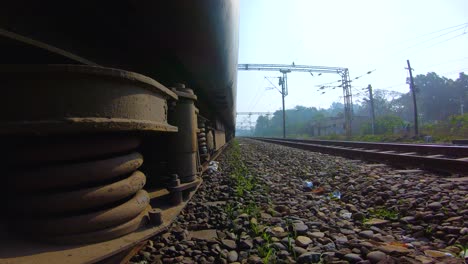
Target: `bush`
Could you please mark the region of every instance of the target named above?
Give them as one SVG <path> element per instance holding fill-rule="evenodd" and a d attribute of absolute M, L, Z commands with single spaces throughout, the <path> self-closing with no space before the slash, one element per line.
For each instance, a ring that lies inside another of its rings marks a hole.
<path fill-rule="evenodd" d="M 393 134 L 393 129 L 396 127 L 400 128 L 404 126 L 404 122 L 400 117 L 392 115 L 384 115 L 386 116 L 381 116 L 376 118 L 375 123 L 375 133 L 376 135 L 389 134 Z M 366 122 L 362 127 L 362 133 L 365 134 L 372 134 L 372 123 L 370 122 Z"/>
<path fill-rule="evenodd" d="M 422 125 L 421 132 L 424 134 L 431 135 L 436 141 L 449 142 L 453 139 L 460 138 L 466 138 L 468 134 L 468 114 L 462 115 L 455 115 L 451 116 L 446 120 Z"/>

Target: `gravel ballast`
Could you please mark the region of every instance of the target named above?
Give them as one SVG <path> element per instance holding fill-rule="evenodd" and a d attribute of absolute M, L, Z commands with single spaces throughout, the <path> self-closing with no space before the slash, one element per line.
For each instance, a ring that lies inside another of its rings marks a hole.
<path fill-rule="evenodd" d="M 241 138 L 232 143 L 219 158 L 219 171 L 208 170 L 203 176 L 204 183 L 168 231 L 154 238 L 132 259 L 132 263 L 366 263 L 465 263 L 460 255 L 463 247 L 468 245 L 468 183 L 462 179 L 412 170 L 407 172 L 380 164 L 373 164 Z M 314 183 L 312 188 L 303 188 L 306 181 Z"/>

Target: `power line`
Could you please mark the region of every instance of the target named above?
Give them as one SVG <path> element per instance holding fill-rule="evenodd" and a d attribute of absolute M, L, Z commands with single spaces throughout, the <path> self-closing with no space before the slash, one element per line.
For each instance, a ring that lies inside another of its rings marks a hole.
<path fill-rule="evenodd" d="M 454 28 L 463 27 L 464 27 L 468 26 L 468 22 L 466 22 L 461 24 L 453 26 L 452 26 L 442 29 L 427 33 L 411 38 L 404 40 L 400 42 L 395 43 L 395 44 L 409 42 L 409 41 L 417 39 L 434 34 Z"/>
<path fill-rule="evenodd" d="M 351 81 L 354 80 L 356 80 L 362 77 L 370 74 L 375 71 L 377 70 L 375 68 L 374 70 L 368 71 L 365 73 L 359 76 L 352 79 Z"/>
<path fill-rule="evenodd" d="M 352 108 L 352 97 L 350 84 L 349 71 L 347 68 L 339 67 L 314 66 L 308 65 L 297 65 L 293 62 L 291 65 L 279 64 L 238 64 L 237 70 L 246 70 L 269 71 L 277 71 L 281 72 L 283 76 L 279 80 L 281 87 L 283 120 L 283 138 L 286 138 L 286 123 L 285 102 L 285 98 L 288 94 L 288 89 L 287 74 L 292 72 L 325 73 L 332 73 L 340 75 L 342 82 L 345 110 L 345 125 L 347 137 L 351 137 Z"/>
<path fill-rule="evenodd" d="M 375 68 L 374 70 L 370 70 L 363 74 L 359 76 L 352 78 L 351 79 L 351 83 L 354 80 L 356 80 L 362 77 L 370 74 L 374 72 L 375 71 L 377 70 Z M 341 80 L 337 80 L 337 81 L 325 83 L 319 84 L 321 85 L 316 85 L 317 87 L 324 86 L 328 85 L 329 84 L 339 83 L 343 81 Z"/>
<path fill-rule="evenodd" d="M 464 35 L 467 33 L 465 32 L 464 32 L 460 34 L 452 37 L 436 43 L 430 46 L 426 47 L 424 47 L 420 49 L 419 50 L 412 53 L 411 55 L 414 56 L 416 54 L 418 54 L 425 50 L 433 47 L 438 45 L 449 41 Z"/>
<path fill-rule="evenodd" d="M 464 57 L 462 58 L 456 59 L 442 62 L 437 64 L 433 64 L 428 66 L 422 66 L 428 68 L 442 65 L 447 64 L 454 62 L 462 61 L 468 59 L 468 57 Z"/>
<path fill-rule="evenodd" d="M 257 104 L 260 100 L 265 94 L 266 92 L 266 90 L 263 90 L 261 94 L 258 98 L 256 102 L 252 105 L 252 109 L 249 110 L 255 109 L 255 106 L 257 106 Z"/>
<path fill-rule="evenodd" d="M 282 93 L 280 89 L 276 87 L 276 85 L 271 82 L 269 78 L 282 78 L 280 77 L 264 77 L 273 87 L 274 88 L 279 92 Z"/>
<path fill-rule="evenodd" d="M 253 104 L 253 103 L 258 96 L 263 92 L 264 92 L 263 85 L 264 79 L 262 79 L 260 85 L 261 83 L 261 89 L 259 89 L 258 85 L 257 88 L 255 96 L 251 98 L 250 102 L 249 102 L 247 110 L 249 110 L 249 112 L 254 105 Z"/>
<path fill-rule="evenodd" d="M 437 43 L 431 46 L 425 48 L 430 48 L 442 43 L 449 41 L 458 37 L 462 36 L 466 34 L 466 32 L 464 32 L 460 34 L 453 37 Z"/>
<path fill-rule="evenodd" d="M 337 81 L 325 83 L 319 84 L 321 85 L 316 85 L 316 87 L 321 87 L 316 91 L 318 91 L 322 90 L 321 94 L 325 94 L 327 92 L 323 90 L 327 88 L 335 89 L 343 86 L 341 85 L 343 84 L 333 86 L 328 84 L 335 84 L 340 83 L 343 81 L 341 80 L 337 80 Z M 349 82 L 352 82 L 359 79 L 376 71 L 376 69 L 372 70 L 370 70 L 363 74 L 351 79 Z M 351 88 L 353 88 L 352 86 Z"/>
<path fill-rule="evenodd" d="M 457 31 L 464 30 L 464 32 L 452 38 L 444 40 L 428 47 L 424 47 L 418 50 L 416 53 L 419 53 L 427 49 L 450 40 L 461 36 L 465 34 L 466 27 L 468 26 L 468 23 L 465 23 L 457 25 L 421 35 L 404 41 L 398 43 L 403 43 L 424 37 L 428 36 L 448 30 L 455 28 L 457 29 L 444 33 L 432 38 L 415 44 L 409 47 L 407 47 L 391 53 L 390 54 L 399 56 L 397 57 L 393 56 L 393 59 L 400 59 L 400 56 L 405 57 L 410 55 L 406 53 L 401 55 L 401 52 L 415 47 L 430 41 L 444 36 L 448 34 L 453 33 Z M 375 64 L 379 69 L 383 65 L 388 64 L 389 59 L 384 59 L 379 62 Z M 393 48 L 387 48 L 383 50 L 390 50 Z M 413 51 L 412 55 L 415 54 Z"/>
<path fill-rule="evenodd" d="M 397 84 L 385 87 L 379 90 L 384 90 L 392 88 L 401 86 L 406 85 L 408 84 L 406 83 L 399 83 L 401 84 Z"/>
<path fill-rule="evenodd" d="M 441 73 L 441 75 L 445 74 L 460 73 L 460 71 L 467 70 L 468 68 L 464 68 L 460 69 L 448 72 Z"/>
<path fill-rule="evenodd" d="M 431 41 L 444 36 L 455 32 L 458 31 L 463 30 L 463 28 L 458 28 L 458 29 L 451 31 L 445 33 L 432 38 L 426 40 L 418 43 L 409 47 L 407 47 L 398 51 L 398 53 L 412 48 L 416 47 L 420 45 Z"/>

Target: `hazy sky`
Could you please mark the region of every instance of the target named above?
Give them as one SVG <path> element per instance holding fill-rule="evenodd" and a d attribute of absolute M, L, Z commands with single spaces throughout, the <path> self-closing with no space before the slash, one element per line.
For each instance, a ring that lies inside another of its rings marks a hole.
<path fill-rule="evenodd" d="M 366 75 L 352 82 L 353 95 L 371 83 L 373 88 L 407 92 L 409 88 L 404 82 L 409 73 L 405 70 L 407 58 L 409 59 L 415 75 L 433 71 L 449 78 L 456 79 L 460 71 L 468 72 L 468 0 L 355 0 L 351 1 L 343 0 L 240 0 L 240 34 L 239 63 L 287 64 L 340 67 L 348 68 L 352 79 L 358 76 Z M 281 94 L 276 90 L 267 90 L 271 85 L 264 77 L 280 76 L 280 72 L 246 71 L 239 71 L 237 87 L 237 111 L 248 112 L 252 111 L 273 112 L 281 108 Z M 298 105 L 326 108 L 334 101 L 342 101 L 342 88 L 328 89 L 324 95 L 317 91 L 319 85 L 341 79 L 338 74 L 324 74 L 320 76 L 294 72 L 288 74 L 289 94 L 286 98 L 286 109 Z M 238 116 L 238 122 L 245 122 L 245 117 Z M 277 79 L 272 79 L 273 83 L 278 87 Z M 365 72 L 376 70 L 368 76 Z M 359 96 L 355 95 L 354 101 L 359 100 Z"/>

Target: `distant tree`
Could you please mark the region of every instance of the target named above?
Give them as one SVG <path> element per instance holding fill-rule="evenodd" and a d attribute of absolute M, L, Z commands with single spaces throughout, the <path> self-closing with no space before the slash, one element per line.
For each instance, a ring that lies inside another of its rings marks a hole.
<path fill-rule="evenodd" d="M 344 112 L 344 104 L 340 102 L 333 102 L 327 110 L 327 114 L 330 116 L 336 116 L 341 113 L 342 115 Z"/>
<path fill-rule="evenodd" d="M 438 75 L 432 72 L 425 75 L 416 75 L 415 80 L 417 95 L 417 102 L 421 125 L 430 124 L 444 121 L 451 130 L 460 132 L 466 130 L 457 128 L 461 126 L 447 123 L 450 116 L 459 115 L 461 111 L 461 106 L 464 105 L 464 113 L 468 112 L 468 76 L 463 73 L 454 81 Z M 376 134 L 392 133 L 394 127 L 402 126 L 405 122 L 413 124 L 413 100 L 410 92 L 403 94 L 397 92 L 378 89 L 374 89 L 374 103 L 376 119 Z M 305 134 L 312 135 L 312 124 L 319 125 L 330 117 L 339 117 L 344 115 L 344 105 L 340 102 L 333 102 L 328 109 L 319 109 L 312 107 L 298 106 L 286 110 L 286 126 L 287 136 L 297 136 Z M 282 110 L 274 111 L 271 118 L 264 116 L 258 117 L 255 129 L 255 135 L 260 136 L 282 137 L 283 121 Z M 353 106 L 354 115 L 370 116 L 370 101 L 366 98 L 361 101 L 356 101 Z M 370 122 L 361 128 L 367 133 L 371 133 Z M 464 122 L 457 119 L 457 124 L 462 123 L 461 127 L 465 127 Z"/>
<path fill-rule="evenodd" d="M 262 115 L 260 116 L 259 116 L 256 122 L 255 131 L 255 135 L 258 136 L 265 136 L 265 132 L 266 134 L 268 127 L 269 129 L 269 121 L 268 117 Z"/>
<path fill-rule="evenodd" d="M 432 72 L 425 75 L 417 75 L 414 80 L 416 88 L 417 95 L 418 107 L 424 122 L 428 122 L 445 119 L 452 114 L 449 104 L 449 100 L 454 94 L 453 81 L 443 77 L 439 77 L 436 73 Z"/>
<path fill-rule="evenodd" d="M 400 128 L 404 127 L 405 123 L 400 117 L 393 115 L 386 115 L 378 117 L 377 116 L 375 123 L 375 134 L 392 134 L 394 130 L 394 128 Z M 363 134 L 370 134 L 372 133 L 372 129 L 371 124 L 370 122 L 367 122 L 362 126 Z"/>

